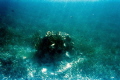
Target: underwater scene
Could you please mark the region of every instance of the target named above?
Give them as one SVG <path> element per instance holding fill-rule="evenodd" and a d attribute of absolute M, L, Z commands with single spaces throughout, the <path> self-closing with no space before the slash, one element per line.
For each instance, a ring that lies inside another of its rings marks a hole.
<path fill-rule="evenodd" d="M 120 1 L 110 0 L 0 0 L 0 80 L 120 80 Z"/>

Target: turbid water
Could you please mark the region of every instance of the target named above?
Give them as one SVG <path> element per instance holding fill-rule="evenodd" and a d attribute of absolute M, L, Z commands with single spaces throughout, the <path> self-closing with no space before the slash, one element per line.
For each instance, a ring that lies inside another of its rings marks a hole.
<path fill-rule="evenodd" d="M 10 80 L 14 79 L 21 80 L 63 80 L 118 80 L 120 79 L 120 52 L 120 25 L 120 2 L 118 1 L 81 1 L 73 2 L 75 1 L 53 1 L 23 0 L 0 0 L 0 80 Z M 61 60 L 47 63 L 40 62 L 35 60 L 35 55 L 37 52 L 35 45 L 39 38 L 44 37 L 47 31 L 64 32 L 70 35 L 72 40 L 74 43 L 74 51 L 70 53 L 65 51 L 65 55 L 69 57 L 70 59 L 66 57 L 60 56 L 55 56 Z"/>

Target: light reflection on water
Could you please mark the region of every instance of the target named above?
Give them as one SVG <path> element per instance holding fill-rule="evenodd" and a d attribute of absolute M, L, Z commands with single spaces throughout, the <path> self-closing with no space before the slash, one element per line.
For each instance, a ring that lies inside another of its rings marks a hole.
<path fill-rule="evenodd" d="M 33 63 L 35 62 L 31 60 L 33 60 L 31 56 L 33 56 L 33 55 L 36 51 L 35 52 L 34 48 L 25 47 L 23 46 L 24 47 L 21 46 L 17 47 L 19 46 L 14 46 L 14 49 L 13 47 L 12 45 L 12 49 L 13 48 L 15 52 L 17 52 L 17 57 L 21 57 L 23 59 L 23 63 L 18 63 L 22 65 L 23 66 L 14 66 L 16 67 L 20 67 L 25 66 L 27 70 L 27 74 L 25 75 L 27 79 L 57 79 L 55 80 L 64 79 L 88 79 L 88 77 L 86 78 L 87 77 L 82 77 L 80 73 L 78 72 L 77 76 L 76 73 L 74 77 L 72 74 L 77 72 L 73 72 L 72 69 L 77 66 L 77 64 L 82 62 L 86 59 L 84 58 L 79 57 L 81 56 L 74 57 L 76 58 L 72 57 L 72 60 L 69 62 L 68 62 L 65 60 L 63 60 L 59 62 L 56 61 L 56 63 L 59 63 L 57 64 L 49 63 L 45 64 L 47 63 L 42 63 L 42 65 L 38 65 L 37 63 Z M 70 57 L 69 53 L 67 52 L 66 51 L 66 56 L 69 57 Z M 11 77 L 7 77 L 7 79 L 11 79 Z M 25 77 L 21 78 L 19 79 L 24 79 Z M 15 68 L 13 67 L 13 69 L 17 69 Z"/>
<path fill-rule="evenodd" d="M 101 1 L 99 0 L 47 0 L 45 1 L 56 2 L 92 2 Z"/>

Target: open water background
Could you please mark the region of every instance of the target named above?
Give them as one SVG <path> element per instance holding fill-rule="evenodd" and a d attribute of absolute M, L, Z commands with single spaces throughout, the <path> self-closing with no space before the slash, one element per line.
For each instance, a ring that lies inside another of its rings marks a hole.
<path fill-rule="evenodd" d="M 73 80 L 119 80 L 120 78 L 120 36 L 120 1 L 91 1 L 69 2 L 57 2 L 53 1 L 25 0 L 0 0 L 0 80 L 10 80 L 14 79 L 33 80 L 68 80 L 66 79 Z M 71 62 L 66 62 L 64 57 L 59 65 L 55 65 L 51 63 L 48 65 L 40 65 L 32 59 L 36 51 L 33 44 L 37 41 L 33 38 L 35 34 L 43 37 L 47 31 L 59 31 L 68 33 L 74 41 L 75 51 L 72 55 Z"/>

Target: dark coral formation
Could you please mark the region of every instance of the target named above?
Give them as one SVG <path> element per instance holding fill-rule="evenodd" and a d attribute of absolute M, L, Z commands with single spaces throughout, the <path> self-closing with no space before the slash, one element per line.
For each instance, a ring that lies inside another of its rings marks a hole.
<path fill-rule="evenodd" d="M 73 50 L 74 49 L 74 45 L 73 47 L 74 43 L 73 44 L 72 40 L 69 34 L 62 32 L 55 32 L 51 31 L 53 32 L 48 31 L 44 37 L 42 38 L 37 46 L 37 48 L 38 52 L 37 55 L 40 59 L 42 57 L 46 57 L 46 55 L 51 57 L 50 58 L 54 59 L 55 57 L 59 57 L 63 54 L 67 52 L 69 52 Z"/>

